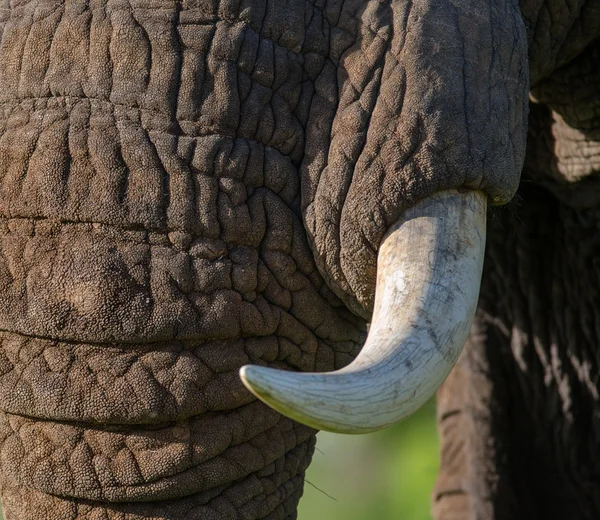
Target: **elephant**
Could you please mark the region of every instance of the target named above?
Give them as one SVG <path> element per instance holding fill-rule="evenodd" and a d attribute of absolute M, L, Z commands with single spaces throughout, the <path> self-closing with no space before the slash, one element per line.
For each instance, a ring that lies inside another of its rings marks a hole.
<path fill-rule="evenodd" d="M 7 520 L 294 519 L 319 428 L 355 433 L 378 429 L 409 414 L 437 390 L 442 463 L 432 502 L 436 519 L 596 518 L 600 509 L 598 445 L 598 331 L 597 202 L 600 3 L 592 0 L 169 0 L 0 0 L 0 295 L 0 492 Z"/>

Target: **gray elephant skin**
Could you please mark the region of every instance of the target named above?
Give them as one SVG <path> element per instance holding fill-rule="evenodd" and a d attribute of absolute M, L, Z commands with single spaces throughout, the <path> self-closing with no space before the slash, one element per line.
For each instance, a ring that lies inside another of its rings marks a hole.
<path fill-rule="evenodd" d="M 438 415 L 442 444 L 442 465 L 432 502 L 437 520 L 593 519 L 600 515 L 600 422 L 598 365 L 600 330 L 600 184 L 600 2 L 594 0 L 298 0 L 0 0 L 0 490 L 7 520 L 293 519 L 315 444 L 315 431 L 280 415 L 255 399 L 241 384 L 237 369 L 249 363 L 299 371 L 329 371 L 348 365 L 362 347 L 373 308 L 378 247 L 387 230 L 414 204 L 444 189 L 482 190 L 493 206 L 489 215 L 488 248 L 479 309 L 465 353 L 439 393 Z"/>

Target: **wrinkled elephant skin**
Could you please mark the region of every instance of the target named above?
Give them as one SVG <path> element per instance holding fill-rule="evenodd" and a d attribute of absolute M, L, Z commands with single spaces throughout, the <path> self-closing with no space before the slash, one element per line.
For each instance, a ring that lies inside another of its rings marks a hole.
<path fill-rule="evenodd" d="M 0 0 L 0 419 L 0 487 L 7 520 L 293 519 L 315 443 L 315 431 L 279 415 L 254 399 L 238 379 L 238 368 L 249 363 L 302 371 L 328 371 L 348 365 L 362 347 L 373 305 L 377 250 L 386 231 L 407 208 L 441 190 L 478 189 L 496 205 L 514 196 L 525 157 L 529 89 L 581 54 L 597 35 L 598 9 L 590 2 L 571 2 L 559 25 L 546 22 L 556 14 L 552 2 L 501 0 L 327 1 L 289 0 Z M 561 108 L 549 102 L 550 87 L 538 95 L 559 114 Z"/>

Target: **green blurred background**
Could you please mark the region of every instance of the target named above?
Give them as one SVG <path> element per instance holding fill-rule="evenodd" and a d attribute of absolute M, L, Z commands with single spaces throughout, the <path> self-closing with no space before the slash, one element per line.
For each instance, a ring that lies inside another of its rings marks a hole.
<path fill-rule="evenodd" d="M 324 432 L 318 434 L 317 450 L 307 474 L 304 495 L 299 506 L 299 520 L 394 520 L 398 519 L 417 520 L 430 520 L 430 496 L 439 466 L 438 442 L 435 425 L 435 403 L 432 399 L 427 405 L 405 421 L 381 432 L 358 436 L 337 435 Z M 0 520 L 4 517 L 0 511 Z"/>
<path fill-rule="evenodd" d="M 398 519 L 419 520 L 430 520 L 430 498 L 439 465 L 439 452 L 435 421 L 435 403 L 432 399 L 427 405 L 405 421 L 385 430 L 371 434 L 356 436 L 338 435 L 322 432 L 318 434 L 317 450 L 307 473 L 304 494 L 299 507 L 299 520 L 394 520 Z"/>

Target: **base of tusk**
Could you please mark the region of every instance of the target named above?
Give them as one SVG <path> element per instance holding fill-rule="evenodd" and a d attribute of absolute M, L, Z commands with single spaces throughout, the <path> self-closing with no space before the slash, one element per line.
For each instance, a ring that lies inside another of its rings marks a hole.
<path fill-rule="evenodd" d="M 243 383 L 254 395 L 279 412 L 297 421 L 317 429 L 341 433 L 366 433 L 386 427 L 412 414 L 433 395 L 448 375 L 464 346 L 477 303 L 483 263 L 485 240 L 486 196 L 481 192 L 452 190 L 438 193 L 419 203 L 404 213 L 400 221 L 389 230 L 380 247 L 374 313 L 367 340 L 359 355 L 349 366 L 335 372 L 319 373 L 299 373 L 248 365 L 240 368 L 240 376 Z"/>

